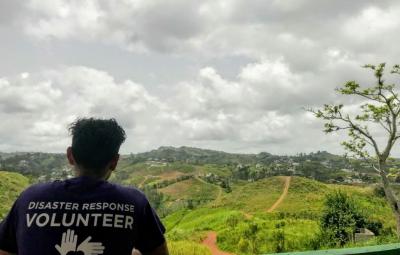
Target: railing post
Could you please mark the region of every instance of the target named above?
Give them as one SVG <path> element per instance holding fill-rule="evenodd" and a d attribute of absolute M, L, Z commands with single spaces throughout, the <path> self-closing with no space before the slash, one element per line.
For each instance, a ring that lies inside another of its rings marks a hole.
<path fill-rule="evenodd" d="M 397 244 L 389 244 L 385 245 L 371 246 L 352 248 L 338 249 L 324 250 L 312 251 L 301 252 L 279 253 L 275 254 L 278 255 L 400 255 L 400 243 L 395 243 Z"/>

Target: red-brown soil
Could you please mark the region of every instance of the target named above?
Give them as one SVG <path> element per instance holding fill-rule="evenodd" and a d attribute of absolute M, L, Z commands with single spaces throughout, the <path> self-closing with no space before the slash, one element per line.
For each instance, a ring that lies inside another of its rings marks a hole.
<path fill-rule="evenodd" d="M 206 239 L 203 240 L 202 244 L 207 246 L 210 250 L 212 255 L 234 255 L 234 254 L 226 252 L 219 250 L 218 246 L 216 245 L 217 233 L 215 232 L 209 232 L 206 238 Z"/>

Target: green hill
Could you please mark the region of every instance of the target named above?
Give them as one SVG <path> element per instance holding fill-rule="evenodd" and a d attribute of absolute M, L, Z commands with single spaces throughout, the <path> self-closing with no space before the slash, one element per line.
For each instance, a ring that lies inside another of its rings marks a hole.
<path fill-rule="evenodd" d="M 357 204 L 369 222 L 379 229 L 379 236 L 370 240 L 368 244 L 378 244 L 391 241 L 395 228 L 394 218 L 386 201 L 374 188 L 379 177 L 360 162 L 348 159 L 325 152 L 321 152 L 291 156 L 276 156 L 268 153 L 250 154 L 233 154 L 217 151 L 186 147 L 162 147 L 149 152 L 122 156 L 118 168 L 113 174 L 110 180 L 120 184 L 137 187 L 143 190 L 167 227 L 167 236 L 174 246 L 174 254 L 186 254 L 190 253 L 207 254 L 207 248 L 201 243 L 211 230 L 217 232 L 217 244 L 222 249 L 237 254 L 251 254 L 284 251 L 296 251 L 316 249 L 315 243 L 319 233 L 319 219 L 322 213 L 325 195 L 338 189 L 346 192 L 357 201 Z M 31 178 L 35 180 L 35 175 L 24 170 L 33 165 L 44 170 L 34 172 L 42 174 L 37 181 L 64 178 L 68 172 L 62 155 L 38 153 L 29 154 L 0 154 L 0 167 L 6 165 L 13 171 L 28 173 Z M 5 214 L 21 190 L 28 185 L 28 180 L 22 175 L 0 172 L 0 218 Z"/>
<path fill-rule="evenodd" d="M 145 161 L 150 159 L 155 160 L 162 160 L 170 162 L 178 161 L 182 161 L 187 163 L 198 164 L 205 164 L 212 163 L 217 164 L 240 163 L 248 164 L 257 162 L 257 154 L 246 154 L 228 153 L 220 151 L 205 149 L 196 148 L 183 146 L 178 148 L 170 146 L 163 146 L 159 148 L 148 152 L 140 153 L 132 155 L 132 162 L 138 162 Z M 266 153 L 261 153 L 266 157 L 272 154 Z"/>
<path fill-rule="evenodd" d="M 196 168 L 192 165 L 187 164 L 179 162 L 173 163 L 167 163 L 155 161 L 150 161 L 133 164 L 127 161 L 122 161 L 117 170 L 113 174 L 110 180 L 114 182 L 120 183 L 126 185 L 131 185 L 139 187 L 148 184 L 156 184 L 160 182 L 167 181 L 175 180 L 182 176 L 188 175 L 192 175 L 196 174 Z"/>
<path fill-rule="evenodd" d="M 68 163 L 65 154 L 57 153 L 26 152 L 19 152 L 15 153 L 0 153 L 0 168 L 9 171 L 21 173 L 25 175 L 29 175 L 37 177 L 43 175 L 49 175 L 56 171 L 61 171 L 65 168 L 68 167 Z"/>
<path fill-rule="evenodd" d="M 369 221 L 382 222 L 384 231 L 395 230 L 395 222 L 391 211 L 384 198 L 376 196 L 372 188 L 363 187 L 327 184 L 301 177 L 292 177 L 287 195 L 272 213 L 267 211 L 281 195 L 284 187 L 284 177 L 272 177 L 251 183 L 245 182 L 232 185 L 232 193 L 223 193 L 218 203 L 209 203 L 191 210 L 189 209 L 180 210 L 167 216 L 163 220 L 168 230 L 167 235 L 170 240 L 177 241 L 199 242 L 206 236 L 208 231 L 215 231 L 219 234 L 217 241 L 220 248 L 237 254 L 269 253 L 279 251 L 279 247 L 286 251 L 310 250 L 314 248 L 313 243 L 319 232 L 319 219 L 325 194 L 332 191 L 339 189 L 354 197 L 358 205 Z M 381 243 L 383 239 L 376 238 L 369 242 Z M 281 245 L 283 235 L 284 240 L 283 249 Z"/>
<path fill-rule="evenodd" d="M 114 179 L 117 182 L 129 185 L 141 184 L 147 175 L 152 175 L 153 170 L 167 166 L 180 167 L 183 172 L 192 172 L 193 168 L 211 166 L 209 172 L 214 173 L 219 177 L 231 177 L 244 180 L 256 180 L 275 175 L 295 175 L 308 177 L 327 182 L 346 182 L 350 181 L 374 182 L 379 178 L 369 165 L 365 165 L 361 160 L 350 159 L 323 151 L 308 154 L 300 153 L 296 155 L 275 155 L 265 152 L 254 154 L 228 153 L 221 151 L 188 147 L 184 146 L 180 147 L 163 146 L 157 149 L 142 153 L 122 155 Z M 72 172 L 64 154 L 35 152 L 27 153 L 0 153 L 0 168 L 30 176 L 40 181 L 46 181 L 67 178 Z M 394 160 L 388 163 L 390 167 L 399 168 L 400 160 Z"/>
<path fill-rule="evenodd" d="M 29 184 L 29 180 L 21 174 L 15 173 L 10 172 L 0 171 L 0 219 L 4 218 L 10 209 L 15 200 L 18 196 Z"/>

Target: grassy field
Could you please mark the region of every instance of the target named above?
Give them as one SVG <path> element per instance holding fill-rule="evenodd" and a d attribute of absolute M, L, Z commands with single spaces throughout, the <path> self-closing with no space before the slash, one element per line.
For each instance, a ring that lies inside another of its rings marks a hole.
<path fill-rule="evenodd" d="M 215 174 L 222 177 L 227 177 L 231 176 L 231 171 L 227 166 L 212 164 L 206 164 L 204 165 L 195 167 L 198 173 L 206 174 L 210 173 Z"/>
<path fill-rule="evenodd" d="M 123 164 L 119 166 L 117 170 L 111 177 L 110 181 L 120 182 L 125 185 L 134 186 L 142 186 L 146 184 L 151 184 L 161 182 L 167 180 L 172 180 L 184 175 L 193 174 L 197 172 L 197 170 L 194 166 L 182 163 L 170 163 L 148 162 L 143 163 L 131 164 Z"/>
<path fill-rule="evenodd" d="M 315 248 L 315 240 L 319 233 L 319 222 L 325 194 L 339 189 L 351 195 L 357 202 L 358 206 L 368 219 L 381 222 L 388 229 L 395 229 L 395 222 L 392 213 L 384 198 L 376 196 L 371 187 L 363 187 L 326 184 L 302 177 L 292 177 L 291 183 L 288 194 L 274 212 L 268 214 L 267 210 L 281 195 L 284 181 L 284 177 L 273 177 L 250 183 L 244 182 L 233 185 L 232 193 L 223 193 L 220 204 L 215 208 L 210 204 L 191 210 L 180 210 L 168 216 L 163 220 L 168 230 L 167 237 L 174 241 L 200 242 L 210 230 L 218 232 L 217 244 L 222 249 L 237 254 L 269 253 L 273 252 L 310 250 Z M 377 244 L 390 241 L 383 238 L 374 238 L 367 244 Z M 174 191 L 178 193 L 191 188 L 191 184 L 186 182 L 185 186 Z"/>
<path fill-rule="evenodd" d="M 10 209 L 15 200 L 18 196 L 29 184 L 29 180 L 21 174 L 15 173 L 10 172 L 0 171 L 0 220 L 4 218 Z"/>
<path fill-rule="evenodd" d="M 371 219 L 380 221 L 387 227 L 395 227 L 395 221 L 392 212 L 385 199 L 381 197 L 377 197 L 374 193 L 372 187 L 326 184 L 305 178 L 299 177 L 293 177 L 287 196 L 281 204 L 275 211 L 279 212 L 303 214 L 307 214 L 319 216 L 321 213 L 325 194 L 338 190 L 344 191 L 351 195 L 357 202 L 361 210 Z"/>
<path fill-rule="evenodd" d="M 168 243 L 168 245 L 169 251 L 171 255 L 186 255 L 190 254 L 191 255 L 211 255 L 211 253 L 209 249 L 203 245 L 199 244 L 195 242 L 185 241 L 172 241 Z"/>
<path fill-rule="evenodd" d="M 184 175 L 193 175 L 186 179 L 177 181 L 157 190 L 162 193 L 165 205 L 175 208 L 162 220 L 166 227 L 171 254 L 175 255 L 186 254 L 210 254 L 209 249 L 201 243 L 209 231 L 217 231 L 217 244 L 220 249 L 237 254 L 249 254 L 309 250 L 315 248 L 315 240 L 320 232 L 319 223 L 325 195 L 336 190 L 344 191 L 354 198 L 358 206 L 368 220 L 382 222 L 384 231 L 395 229 L 395 221 L 391 211 L 385 199 L 376 195 L 372 187 L 327 184 L 301 177 L 292 177 L 287 195 L 272 213 L 267 211 L 281 195 L 284 187 L 285 177 L 271 177 L 253 182 L 239 181 L 231 183 L 232 191 L 228 193 L 218 185 L 208 183 L 196 176 L 212 172 L 221 175 L 227 172 L 226 167 L 222 166 L 207 165 L 194 167 L 183 164 L 158 164 L 138 163 L 140 164 L 122 166 L 113 178 L 119 178 L 124 184 L 138 186 L 176 179 Z M 29 184 L 28 179 L 19 174 L 0 171 L 0 218 L 4 217 L 20 192 Z M 371 240 L 366 244 L 379 244 L 394 240 L 390 238 L 378 237 Z M 186 206 L 189 200 L 194 204 L 190 207 Z M 349 246 L 359 246 L 364 244 L 358 243 Z"/>
<path fill-rule="evenodd" d="M 233 188 L 232 193 L 226 193 L 222 196 L 220 205 L 219 206 L 236 210 L 240 210 L 244 212 L 249 213 L 263 212 L 270 208 L 274 203 L 280 196 L 282 192 L 284 181 L 282 177 L 275 177 L 271 178 L 265 179 L 259 181 L 250 183 L 244 182 L 232 186 Z"/>
<path fill-rule="evenodd" d="M 166 196 L 166 203 L 171 204 L 182 201 L 190 200 L 195 201 L 195 204 L 204 204 L 209 203 L 217 197 L 219 190 L 217 186 L 212 184 L 205 183 L 195 178 L 190 179 L 186 180 L 175 183 L 159 190 L 161 192 Z"/>
<path fill-rule="evenodd" d="M 218 244 L 221 249 L 239 254 L 251 254 L 255 252 L 272 252 L 276 251 L 277 241 L 275 237 L 276 233 L 284 230 L 286 243 L 285 250 L 306 250 L 310 248 L 309 244 L 318 231 L 318 226 L 317 221 L 301 219 L 280 219 L 276 213 L 264 218 L 254 217 L 248 220 L 241 211 L 230 210 L 219 208 L 203 208 L 192 211 L 183 211 L 177 212 L 167 217 L 164 221 L 168 230 L 167 237 L 169 240 L 178 241 L 200 242 L 208 231 L 212 230 L 218 232 Z"/>

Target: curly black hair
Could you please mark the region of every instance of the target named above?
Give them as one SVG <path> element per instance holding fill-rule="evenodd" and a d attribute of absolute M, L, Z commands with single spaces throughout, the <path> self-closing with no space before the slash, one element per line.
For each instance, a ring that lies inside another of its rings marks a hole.
<path fill-rule="evenodd" d="M 126 138 L 125 132 L 115 119 L 80 118 L 69 125 L 69 130 L 72 137 L 72 154 L 77 164 L 82 166 L 86 169 L 99 171 L 104 169 L 107 165 L 118 153 L 120 147 Z"/>

